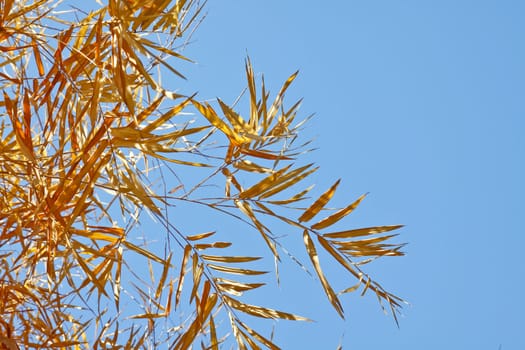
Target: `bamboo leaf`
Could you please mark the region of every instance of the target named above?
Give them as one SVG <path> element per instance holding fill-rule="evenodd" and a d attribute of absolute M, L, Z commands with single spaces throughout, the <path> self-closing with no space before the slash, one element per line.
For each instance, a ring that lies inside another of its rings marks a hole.
<path fill-rule="evenodd" d="M 347 215 L 351 213 L 360 203 L 366 196 L 366 194 L 358 198 L 355 202 L 333 214 L 323 219 L 317 223 L 311 226 L 312 229 L 322 229 L 330 226 L 337 222 Z"/>
<path fill-rule="evenodd" d="M 327 238 L 351 238 L 369 235 L 382 233 L 398 229 L 403 227 L 403 225 L 394 225 L 390 226 L 384 226 L 370 227 L 350 230 L 327 233 L 324 233 L 323 236 Z"/>
<path fill-rule="evenodd" d="M 190 294 L 190 303 L 197 295 L 198 287 L 199 287 L 204 269 L 203 264 L 199 262 L 199 256 L 195 253 L 192 257 L 192 263 L 193 281 L 193 285 L 192 290 Z"/>
<path fill-rule="evenodd" d="M 188 245 L 186 245 L 184 251 L 178 280 L 178 284 L 176 292 L 175 303 L 175 307 L 179 306 L 181 291 L 182 293 L 182 289 L 186 272 L 186 265 L 189 259 L 189 258 L 191 251 L 191 247 L 188 243 Z"/>
<path fill-rule="evenodd" d="M 202 254 L 201 257 L 202 258 L 209 261 L 219 262 L 230 263 L 238 263 L 255 261 L 261 259 L 261 257 L 236 256 L 215 256 Z"/>
<path fill-rule="evenodd" d="M 165 287 L 165 283 L 168 273 L 171 261 L 172 255 L 172 253 L 170 253 L 164 264 L 163 269 L 163 271 L 159 280 L 155 294 L 155 298 L 158 299 L 160 296 L 164 287 Z"/>
<path fill-rule="evenodd" d="M 229 138 L 231 142 L 237 145 L 240 145 L 246 142 L 249 142 L 249 139 L 245 138 L 234 131 L 223 121 L 219 117 L 213 109 L 209 104 L 203 105 L 194 100 L 192 100 L 193 105 L 197 108 L 200 113 L 214 126 L 221 131 Z"/>
<path fill-rule="evenodd" d="M 313 218 L 316 214 L 320 212 L 333 196 L 340 182 L 340 178 L 308 208 L 305 211 L 299 218 L 299 222 L 306 222 Z"/>
<path fill-rule="evenodd" d="M 254 305 L 246 304 L 234 299 L 224 295 L 224 302 L 228 305 L 240 311 L 257 317 L 273 319 L 283 319 L 301 321 L 312 321 L 307 318 L 289 313 L 284 312 L 277 310 Z"/>
<path fill-rule="evenodd" d="M 255 331 L 247 325 L 244 323 L 240 321 L 238 321 L 239 325 L 245 329 L 248 333 L 260 342 L 270 349 L 274 350 L 278 350 L 281 349 L 272 342 Z"/>
<path fill-rule="evenodd" d="M 203 239 L 211 236 L 217 232 L 215 231 L 211 231 L 203 233 L 202 233 L 195 235 L 190 236 L 186 236 L 187 239 L 191 241 L 195 241 Z"/>
<path fill-rule="evenodd" d="M 217 283 L 217 287 L 222 291 L 233 295 L 240 296 L 246 291 L 258 288 L 266 284 L 263 283 L 243 283 L 235 281 L 225 279 L 221 278 L 216 278 Z"/>
<path fill-rule="evenodd" d="M 245 275 L 259 275 L 268 273 L 268 271 L 262 271 L 247 269 L 232 267 L 220 265 L 212 264 L 207 264 L 208 267 L 218 271 L 234 274 Z"/>
<path fill-rule="evenodd" d="M 307 230 L 304 230 L 303 237 L 304 242 L 309 256 L 320 280 L 324 290 L 329 300 L 342 319 L 344 316 L 344 312 L 341 304 L 336 294 L 333 290 L 331 286 L 325 277 L 319 262 L 319 258 L 314 244 Z"/>
<path fill-rule="evenodd" d="M 240 149 L 239 147 L 239 152 L 243 153 L 243 154 L 259 158 L 270 160 L 292 160 L 293 158 L 280 154 L 276 154 L 271 152 L 263 151 L 241 147 Z"/>
<path fill-rule="evenodd" d="M 125 247 L 149 259 L 157 262 L 161 264 L 165 264 L 165 260 L 159 257 L 151 252 L 144 249 L 128 241 L 125 240 L 121 242 Z"/>
<path fill-rule="evenodd" d="M 268 176 L 254 185 L 247 189 L 239 193 L 239 198 L 243 199 L 256 197 L 265 191 L 272 188 L 273 185 L 280 180 L 282 176 L 291 166 L 287 166 L 283 168 Z"/>
<path fill-rule="evenodd" d="M 194 245 L 194 248 L 198 250 L 203 250 L 211 248 L 226 248 L 232 245 L 231 244 L 230 242 L 213 242 L 215 243 L 206 244 L 208 243 L 198 244 Z"/>

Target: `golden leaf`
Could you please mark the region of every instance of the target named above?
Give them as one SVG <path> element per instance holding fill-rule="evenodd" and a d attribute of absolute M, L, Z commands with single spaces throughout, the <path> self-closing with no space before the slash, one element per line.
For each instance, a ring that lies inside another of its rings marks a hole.
<path fill-rule="evenodd" d="M 278 350 L 281 349 L 272 342 L 255 331 L 247 325 L 244 323 L 240 321 L 238 321 L 239 325 L 245 329 L 248 333 L 260 342 L 266 346 L 270 349 L 274 350 Z"/>
<path fill-rule="evenodd" d="M 123 239 L 122 243 L 125 247 L 149 259 L 157 262 L 161 264 L 165 264 L 165 260 L 159 257 L 151 252 L 144 249 L 128 241 L 124 240 Z"/>
<path fill-rule="evenodd" d="M 159 280 L 155 294 L 155 298 L 158 299 L 160 296 L 164 287 L 165 287 L 165 283 L 170 266 L 172 256 L 171 252 L 166 260 L 165 260 L 161 277 Z"/>
<path fill-rule="evenodd" d="M 203 105 L 194 100 L 192 100 L 193 105 L 197 108 L 200 113 L 214 126 L 218 129 L 222 131 L 230 140 L 234 144 L 239 145 L 251 141 L 248 139 L 240 135 L 234 131 L 223 121 L 219 117 L 213 109 L 209 104 Z"/>
<path fill-rule="evenodd" d="M 312 229 L 322 229 L 332 225 L 337 222 L 345 216 L 351 213 L 360 203 L 366 196 L 366 194 L 358 198 L 355 202 L 333 214 L 323 219 L 317 223 L 311 226 Z"/>
<path fill-rule="evenodd" d="M 257 317 L 275 319 L 283 319 L 301 321 L 312 321 L 307 318 L 289 313 L 284 312 L 272 309 L 254 305 L 246 304 L 230 297 L 224 296 L 223 301 L 228 305 L 238 310 L 243 312 Z"/>
<path fill-rule="evenodd" d="M 268 273 L 268 271 L 262 271 L 247 269 L 232 267 L 220 265 L 212 264 L 207 264 L 208 267 L 218 271 L 234 274 L 247 275 L 259 275 Z"/>
<path fill-rule="evenodd" d="M 333 290 L 331 286 L 325 277 L 319 262 L 319 258 L 314 244 L 307 230 L 304 230 L 303 235 L 303 239 L 309 256 L 320 280 L 324 290 L 329 300 L 342 319 L 344 318 L 344 314 L 342 306 L 336 294 Z"/>
<path fill-rule="evenodd" d="M 318 213 L 319 213 L 333 196 L 341 180 L 339 179 L 324 193 L 308 208 L 305 211 L 299 218 L 299 222 L 308 221 L 314 217 Z"/>
<path fill-rule="evenodd" d="M 335 232 L 328 233 L 324 233 L 323 236 L 327 238 L 350 238 L 369 235 L 382 233 L 398 229 L 403 227 L 403 225 L 393 225 L 391 226 L 384 226 L 370 227 L 350 230 Z"/>
<path fill-rule="evenodd" d="M 175 303 L 175 307 L 179 306 L 181 291 L 182 293 L 182 289 L 186 272 L 186 265 L 189 259 L 189 258 L 191 251 L 191 247 L 188 243 L 188 245 L 186 245 L 184 251 L 178 280 L 178 284 L 176 292 Z"/>
<path fill-rule="evenodd" d="M 246 198 L 252 198 L 257 196 L 269 189 L 271 189 L 276 182 L 281 181 L 282 175 L 291 167 L 289 165 L 273 173 L 249 188 L 239 193 L 239 198 L 243 199 Z"/>
<path fill-rule="evenodd" d="M 215 256 L 202 254 L 201 257 L 202 258 L 209 261 L 219 262 L 232 263 L 238 263 L 255 261 L 261 259 L 261 257 L 236 256 Z"/>
<path fill-rule="evenodd" d="M 186 236 L 187 239 L 191 241 L 194 241 L 203 239 L 211 236 L 216 233 L 214 232 L 216 231 L 209 231 L 211 232 L 207 232 L 195 235 L 190 236 Z"/>

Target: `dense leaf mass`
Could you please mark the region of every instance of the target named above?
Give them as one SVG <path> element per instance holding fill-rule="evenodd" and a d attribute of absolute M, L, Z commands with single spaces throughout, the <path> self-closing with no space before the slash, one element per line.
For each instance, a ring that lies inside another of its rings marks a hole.
<path fill-rule="evenodd" d="M 255 76 L 250 61 L 246 60 L 247 100 L 245 112 L 218 99 L 213 103 L 198 100 L 198 96 L 169 91 L 161 81 L 184 78 L 179 63 L 190 60 L 180 52 L 201 19 L 203 4 L 192 0 L 113 0 L 79 4 L 74 1 L 0 0 L 0 8 L 0 216 L 0 348 L 116 349 L 156 348 L 187 349 L 198 343 L 210 350 L 233 341 L 239 349 L 278 348 L 270 336 L 248 324 L 252 316 L 268 319 L 309 320 L 292 313 L 246 302 L 241 295 L 266 286 L 264 266 L 269 258 L 277 266 L 285 260 L 313 267 L 331 304 L 343 318 L 342 294 L 353 291 L 372 292 L 390 309 L 396 321 L 402 299 L 388 292 L 362 269 L 377 257 L 402 255 L 400 244 L 390 243 L 395 235 L 385 234 L 401 226 L 384 226 L 334 231 L 332 227 L 358 206 L 364 195 L 340 210 L 326 208 L 339 187 L 339 180 L 321 195 L 310 198 L 309 176 L 318 169 L 313 164 L 297 165 L 309 142 L 301 144 L 298 137 L 302 123 L 296 121 L 300 101 L 285 108 L 284 95 L 298 74 L 291 75 L 274 97 Z M 237 255 L 230 250 L 236 236 L 220 234 L 212 221 L 206 233 L 185 232 L 171 219 L 177 212 L 179 203 L 201 207 L 238 222 L 259 235 L 267 256 Z M 271 227 L 277 224 L 296 232 L 297 242 L 303 234 L 304 249 L 311 261 L 304 264 L 285 248 Z M 323 271 L 318 254 L 320 250 L 348 273 L 351 286 L 338 293 Z M 162 242 L 156 248 L 134 235 L 146 219 L 158 227 L 154 239 Z M 194 183 L 180 181 L 184 169 L 191 169 Z M 147 274 L 141 274 L 136 264 L 146 265 Z"/>

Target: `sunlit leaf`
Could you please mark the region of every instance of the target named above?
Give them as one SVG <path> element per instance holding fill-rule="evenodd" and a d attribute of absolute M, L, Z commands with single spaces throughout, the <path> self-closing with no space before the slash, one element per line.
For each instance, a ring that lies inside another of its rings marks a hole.
<path fill-rule="evenodd" d="M 310 236 L 306 230 L 305 230 L 303 234 L 303 238 L 308 254 L 315 269 L 327 296 L 329 300 L 335 309 L 342 318 L 344 318 L 344 312 L 341 304 L 336 294 L 333 290 L 331 286 L 325 276 L 320 265 L 319 260 L 315 246 Z"/>
<path fill-rule="evenodd" d="M 324 233 L 323 236 L 327 238 L 351 238 L 381 233 L 390 231 L 398 229 L 404 226 L 402 225 L 394 225 L 390 226 L 382 226 L 363 228 L 343 231 L 327 233 Z"/>
<path fill-rule="evenodd" d="M 224 301 L 230 306 L 238 310 L 251 315 L 258 317 L 265 318 L 278 319 L 282 319 L 302 321 L 310 321 L 309 319 L 304 317 L 280 311 L 268 308 L 243 303 L 235 299 L 225 296 Z"/>
<path fill-rule="evenodd" d="M 324 193 L 309 207 L 305 211 L 298 219 L 300 222 L 307 221 L 311 219 L 324 208 L 324 207 L 333 196 L 341 180 L 338 180 Z"/>
<path fill-rule="evenodd" d="M 337 222 L 347 215 L 351 213 L 360 203 L 366 196 L 366 194 L 360 197 L 353 203 L 346 207 L 327 217 L 323 219 L 317 223 L 311 226 L 312 229 L 322 229 L 330 226 Z"/>

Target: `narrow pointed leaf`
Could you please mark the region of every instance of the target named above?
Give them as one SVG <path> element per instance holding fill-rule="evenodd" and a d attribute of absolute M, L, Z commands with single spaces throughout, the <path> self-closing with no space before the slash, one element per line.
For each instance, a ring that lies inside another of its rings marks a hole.
<path fill-rule="evenodd" d="M 333 306 L 336 311 L 337 311 L 341 318 L 344 318 L 344 314 L 342 306 L 336 294 L 333 290 L 331 286 L 325 276 L 320 265 L 319 258 L 314 244 L 306 229 L 303 234 L 303 239 L 309 256 L 320 280 L 324 290 L 329 300 Z"/>
<path fill-rule="evenodd" d="M 319 213 L 333 196 L 340 182 L 340 178 L 324 193 L 308 208 L 305 211 L 299 218 L 299 222 L 306 222 L 313 218 L 317 213 Z"/>
<path fill-rule="evenodd" d="M 322 229 L 330 226 L 337 222 L 347 215 L 351 213 L 360 203 L 366 196 L 366 194 L 358 198 L 355 202 L 333 214 L 323 219 L 317 223 L 311 226 L 312 229 Z"/>
<path fill-rule="evenodd" d="M 310 321 L 309 319 L 304 317 L 272 309 L 254 305 L 246 304 L 235 299 L 225 296 L 224 300 L 226 304 L 238 310 L 243 312 L 257 317 L 273 319 L 283 319 L 301 321 Z"/>
<path fill-rule="evenodd" d="M 350 230 L 327 233 L 324 233 L 323 236 L 327 238 L 350 238 L 369 235 L 382 233 L 398 229 L 403 227 L 403 225 L 394 225 L 390 226 L 384 226 L 370 227 Z"/>

